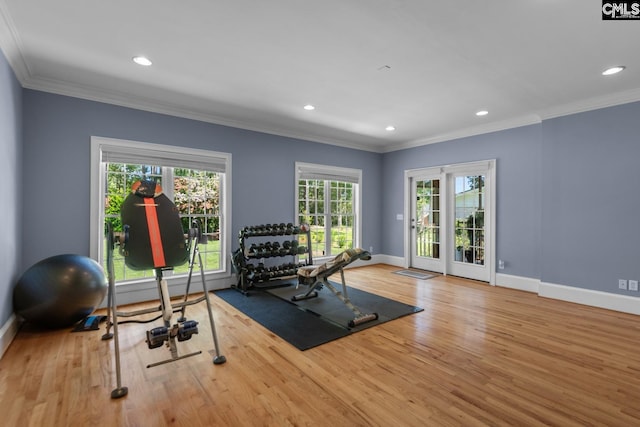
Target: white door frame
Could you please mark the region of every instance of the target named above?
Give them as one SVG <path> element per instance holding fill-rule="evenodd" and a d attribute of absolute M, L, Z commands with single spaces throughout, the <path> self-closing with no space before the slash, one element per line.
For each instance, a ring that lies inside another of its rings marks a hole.
<path fill-rule="evenodd" d="M 488 190 L 491 195 L 488 206 L 491 210 L 489 217 L 490 232 L 485 235 L 485 242 L 489 250 L 485 252 L 485 260 L 489 273 L 489 284 L 495 285 L 496 277 L 495 261 L 496 241 L 496 159 L 440 166 L 404 170 L 404 176 L 404 263 L 404 267 L 409 268 L 411 261 L 411 247 L 412 187 L 412 180 L 418 176 L 440 174 L 441 195 L 448 194 L 448 175 L 463 170 L 477 168 L 485 168 L 488 179 Z M 449 246 L 453 244 L 449 231 L 450 225 L 448 219 L 450 204 L 441 199 L 440 206 L 445 211 L 441 211 L 441 247 L 440 252 L 443 265 L 443 276 L 449 273 L 448 268 Z"/>
<path fill-rule="evenodd" d="M 444 262 L 442 255 L 437 258 L 426 258 L 419 260 L 415 253 L 416 234 L 418 218 L 414 218 L 415 212 L 414 202 L 416 197 L 415 190 L 418 181 L 429 180 L 439 180 L 439 248 L 440 254 L 447 249 L 447 243 L 444 238 L 446 230 L 446 225 L 442 223 L 446 220 L 447 207 L 445 203 L 446 199 L 444 196 L 447 187 L 447 183 L 442 181 L 443 171 L 440 167 L 408 171 L 407 173 L 409 191 L 409 211 L 405 216 L 409 224 L 409 239 L 408 246 L 409 248 L 407 264 L 416 268 L 423 268 L 427 270 L 441 273 L 445 271 L 443 266 Z"/>

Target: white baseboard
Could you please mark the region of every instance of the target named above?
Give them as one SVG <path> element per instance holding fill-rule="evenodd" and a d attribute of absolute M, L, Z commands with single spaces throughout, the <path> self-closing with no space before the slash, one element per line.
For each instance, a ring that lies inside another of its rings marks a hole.
<path fill-rule="evenodd" d="M 559 300 L 626 313 L 640 315 L 640 300 L 636 297 L 605 292 L 543 282 L 537 279 L 501 274 L 496 274 L 496 285 L 534 293 L 541 297 Z"/>
<path fill-rule="evenodd" d="M 12 314 L 2 327 L 0 330 L 0 360 L 15 337 L 18 331 L 20 323 L 17 318 L 15 314 Z"/>
<path fill-rule="evenodd" d="M 626 313 L 640 315 L 640 299 L 635 297 L 574 287 L 541 282 L 540 287 L 539 296 L 571 302 L 589 306 L 602 308 Z"/>
<path fill-rule="evenodd" d="M 540 280 L 536 279 L 518 276 L 509 275 L 500 273 L 496 273 L 496 286 L 505 287 L 513 289 L 525 291 L 534 293 L 538 293 L 540 285 Z"/>
<path fill-rule="evenodd" d="M 496 273 L 496 286 L 502 287 L 534 293 L 541 297 L 559 300 L 631 314 L 640 315 L 640 298 L 636 297 L 586 289 L 575 287 L 542 282 L 538 279 L 511 275 L 500 273 Z M 404 258 L 385 255 L 375 255 L 373 258 L 375 263 L 384 263 L 400 267 L 404 266 Z"/>
<path fill-rule="evenodd" d="M 405 268 L 406 267 L 405 263 L 405 259 L 403 257 L 399 257 L 381 254 L 375 254 L 377 255 L 372 255 L 372 259 L 369 263 L 376 264 L 386 264 L 394 266 L 401 268 Z"/>

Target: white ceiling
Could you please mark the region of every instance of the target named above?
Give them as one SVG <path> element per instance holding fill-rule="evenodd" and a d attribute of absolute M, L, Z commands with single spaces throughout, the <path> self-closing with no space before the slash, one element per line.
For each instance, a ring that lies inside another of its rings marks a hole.
<path fill-rule="evenodd" d="M 328 0 L 316 1 L 294 0 L 0 0 L 0 45 L 23 87 L 112 103 L 258 131 L 379 152 L 383 152 L 532 123 L 570 113 L 640 100 L 640 21 L 602 21 L 600 1 L 586 0 Z M 616 76 L 603 77 L 600 72 L 612 65 L 625 65 L 627 69 Z M 145 55 L 153 61 L 153 67 L 141 67 L 130 61 L 134 55 Z M 474 116 L 479 109 L 488 109 L 487 117 Z M 302 107 L 310 102 L 317 109 L 306 112 Z M 384 129 L 390 123 L 398 129 L 392 133 Z"/>

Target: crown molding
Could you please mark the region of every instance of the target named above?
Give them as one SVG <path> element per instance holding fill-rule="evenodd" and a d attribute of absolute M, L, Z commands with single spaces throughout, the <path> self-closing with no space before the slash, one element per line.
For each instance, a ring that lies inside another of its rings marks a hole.
<path fill-rule="evenodd" d="M 470 127 L 451 132 L 398 144 L 388 147 L 382 152 L 391 152 L 411 148 L 468 137 L 535 124 L 539 124 L 546 120 L 569 115 L 611 107 L 640 101 L 640 88 L 626 91 L 609 94 L 604 96 L 591 98 L 542 110 L 537 114 L 533 114 L 504 121 L 490 123 L 480 126 Z"/>
<path fill-rule="evenodd" d="M 0 47 L 20 84 L 24 87 L 25 82 L 27 82 L 31 73 L 27 63 L 22 54 L 22 43 L 6 5 L 4 1 L 0 0 Z"/>
<path fill-rule="evenodd" d="M 0 47 L 20 84 L 25 88 L 146 111 L 262 133 L 363 151 L 378 153 L 385 153 L 494 132 L 534 124 L 538 124 L 545 120 L 568 115 L 640 101 L 640 88 L 588 99 L 549 108 L 531 114 L 497 122 L 493 122 L 399 143 L 387 142 L 385 146 L 361 143 L 351 140 L 332 138 L 305 131 L 297 131 L 271 125 L 261 125 L 239 120 L 235 120 L 196 110 L 184 106 L 133 96 L 128 93 L 120 93 L 34 76 L 23 54 L 22 42 L 11 17 L 5 1 L 0 0 Z"/>
<path fill-rule="evenodd" d="M 599 97 L 592 98 L 549 108 L 541 111 L 540 115 L 542 120 L 546 120 L 563 116 L 605 108 L 640 101 L 640 88 L 636 88 L 621 92 L 612 93 Z"/>
<path fill-rule="evenodd" d="M 487 123 L 483 125 L 464 128 L 453 132 L 449 132 L 426 138 L 423 138 L 391 146 L 383 152 L 389 152 L 396 151 L 443 142 L 489 133 L 535 124 L 541 123 L 541 118 L 536 115 L 527 115 L 507 120 Z"/>
<path fill-rule="evenodd" d="M 323 137 L 276 127 L 255 125 L 251 123 L 225 118 L 193 110 L 180 106 L 111 91 L 106 91 L 93 87 L 85 86 L 34 76 L 23 55 L 22 43 L 6 5 L 4 1 L 0 0 L 0 48 L 5 56 L 17 79 L 23 88 L 35 90 L 130 108 L 204 122 L 251 131 L 352 149 L 373 152 L 382 152 L 381 148 L 351 141 Z"/>
<path fill-rule="evenodd" d="M 378 153 L 386 153 L 495 132 L 535 124 L 554 118 L 618 105 L 640 101 L 640 89 L 636 89 L 559 106 L 544 110 L 537 114 L 532 114 L 501 121 L 487 123 L 483 125 L 470 127 L 429 137 L 388 145 L 386 147 L 361 144 L 350 141 L 328 138 L 318 135 L 293 131 L 279 127 L 255 125 L 251 123 L 225 118 L 179 106 L 119 93 L 47 79 L 31 77 L 22 55 L 13 55 L 17 60 L 9 61 L 23 87 L 36 90 L 98 102 L 194 120 L 251 131 L 363 151 Z"/>
<path fill-rule="evenodd" d="M 111 91 L 105 91 L 98 88 L 38 77 L 32 77 L 22 82 L 24 88 L 114 105 L 166 115 L 204 122 L 245 130 L 336 146 L 364 151 L 381 152 L 378 148 L 350 141 L 335 139 L 330 139 L 313 134 L 292 131 L 287 129 L 270 126 L 262 126 L 242 121 L 230 119 L 168 103 Z"/>

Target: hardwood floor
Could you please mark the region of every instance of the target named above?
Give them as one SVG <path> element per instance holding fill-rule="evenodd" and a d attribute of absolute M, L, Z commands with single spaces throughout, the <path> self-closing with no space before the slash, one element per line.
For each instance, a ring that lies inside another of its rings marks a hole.
<path fill-rule="evenodd" d="M 345 271 L 348 285 L 426 309 L 422 311 L 303 352 L 298 350 L 219 299 L 212 296 L 220 344 L 228 362 L 215 366 L 207 353 L 212 347 L 204 303 L 190 308 L 191 317 L 200 321 L 200 333 L 180 348 L 181 353 L 203 348 L 204 354 L 149 369 L 145 365 L 169 357 L 166 348 L 148 350 L 143 334 L 151 325 L 129 324 L 120 326 L 123 382 L 130 390 L 127 397 L 113 401 L 109 395 L 115 384 L 111 342 L 100 341 L 103 330 L 79 333 L 63 331 L 43 332 L 24 326 L 0 362 L 0 412 L 3 426 L 354 426 L 464 426 L 492 425 L 623 426 L 640 425 L 640 319 L 636 316 L 547 299 L 532 294 L 450 277 L 436 277 L 425 281 L 393 274 L 397 267 L 374 265 Z"/>

